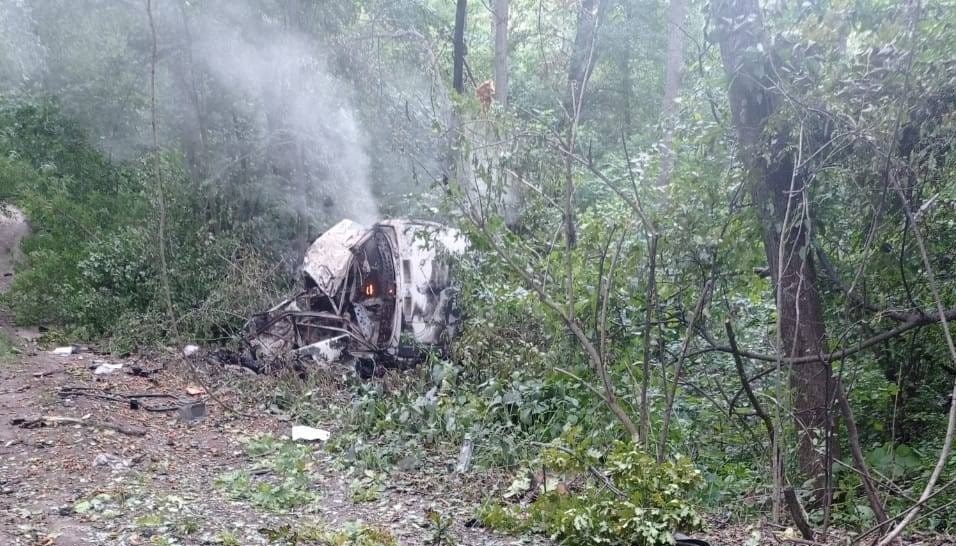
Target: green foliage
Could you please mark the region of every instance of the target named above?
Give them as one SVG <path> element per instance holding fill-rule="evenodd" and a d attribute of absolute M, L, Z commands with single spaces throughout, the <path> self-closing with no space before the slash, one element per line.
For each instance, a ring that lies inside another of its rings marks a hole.
<path fill-rule="evenodd" d="M 365 469 L 360 476 L 353 478 L 349 485 L 349 494 L 352 501 L 357 504 L 375 501 L 379 499 L 384 488 L 384 483 L 385 475 L 370 469 Z"/>
<path fill-rule="evenodd" d="M 259 531 L 267 538 L 270 544 L 280 546 L 397 546 L 399 542 L 386 530 L 378 527 L 365 525 L 360 523 L 350 522 L 338 530 L 329 530 L 325 526 L 305 524 L 296 526 L 285 525 L 274 528 L 263 528 Z"/>
<path fill-rule="evenodd" d="M 692 501 L 701 482 L 701 474 L 688 459 L 679 456 L 658 465 L 654 458 L 632 445 L 624 442 L 615 442 L 607 453 L 582 441 L 569 446 L 556 442 L 542 452 L 541 463 L 549 475 L 567 477 L 569 481 L 586 481 L 574 491 L 542 484 L 542 490 L 526 511 L 510 505 L 488 503 L 479 508 L 478 519 L 487 527 L 510 532 L 533 530 L 550 534 L 561 544 L 572 546 L 603 544 L 622 546 L 650 546 L 672 544 L 674 530 L 693 531 L 704 523 Z M 570 431 L 565 440 L 575 436 L 574 431 Z"/>
<path fill-rule="evenodd" d="M 597 63 L 580 99 L 580 122 L 571 128 L 564 105 L 578 22 L 575 10 L 511 0 L 510 102 L 479 109 L 471 88 L 493 74 L 492 12 L 472 1 L 466 29 L 470 78 L 465 94 L 446 94 L 448 48 L 453 2 L 241 2 L 223 18 L 215 3 L 188 2 L 174 20 L 157 20 L 170 52 L 159 66 L 159 94 L 182 104 L 159 102 L 162 154 L 146 156 L 142 144 L 150 106 L 144 83 L 141 8 L 75 9 L 72 2 L 34 3 L 36 45 L 51 51 L 49 71 L 34 79 L 60 98 L 0 102 L 0 200 L 23 207 L 34 229 L 8 298 L 20 321 L 44 324 L 71 338 L 108 338 L 120 350 L 165 341 L 170 332 L 158 285 L 158 248 L 166 244 L 176 324 L 185 336 L 210 341 L 226 340 L 252 311 L 267 307 L 285 287 L 306 243 L 329 221 L 341 188 L 318 188 L 313 179 L 335 178 L 331 151 L 298 136 L 279 87 L 245 95 L 222 82 L 182 29 L 200 29 L 273 21 L 327 56 L 329 88 L 352 88 L 329 100 L 344 111 L 354 104 L 381 214 L 427 216 L 460 225 L 473 247 L 458 269 L 465 319 L 450 354 L 430 359 L 416 371 L 352 385 L 349 403 L 328 403 L 311 376 L 298 391 L 287 377 L 261 387 L 264 400 L 305 423 L 336 417 L 344 428 L 331 443 L 353 467 L 352 497 L 358 502 L 376 498 L 384 468 L 417 464 L 433 451 L 451 460 L 465 440 L 474 442 L 477 467 L 517 469 L 538 455 L 536 446 L 576 430 L 575 441 L 541 455 L 558 472 L 584 474 L 583 467 L 599 468 L 624 499 L 591 476 L 567 495 L 544 490 L 526 517 L 493 502 L 481 511 L 486 525 L 517 531 L 531 527 L 556 534 L 567 543 L 662 543 L 673 526 L 695 524 L 689 500 L 734 517 L 768 511 L 770 504 L 767 436 L 742 390 L 732 359 L 713 347 L 723 345 L 721 322 L 732 320 L 740 346 L 752 352 L 776 354 L 778 309 L 754 188 L 756 172 L 743 160 L 726 91 L 729 76 L 711 32 L 713 17 L 693 8 L 686 19 L 683 80 L 672 120 L 660 117 L 667 3 L 639 0 L 605 3 L 592 53 Z M 793 175 L 806 175 L 799 229 L 812 243 L 797 255 L 810 258 L 829 350 L 841 350 L 901 323 L 882 309 L 922 313 L 936 304 L 913 233 L 922 234 L 946 309 L 956 304 L 953 252 L 956 202 L 954 12 L 947 2 L 904 4 L 882 1 L 763 5 L 766 43 L 743 54 L 755 71 L 772 59 L 774 87 L 784 95 L 762 141 L 799 156 Z M 866 455 L 892 514 L 901 512 L 921 489 L 940 446 L 952 381 L 941 327 L 928 325 L 882 341 L 832 365 L 849 394 Z M 307 502 L 302 453 L 264 441 L 248 449 L 283 469 L 277 482 L 239 471 L 220 480 L 234 495 L 279 510 Z M 599 393 L 609 387 L 625 413 L 637 418 L 646 386 L 650 439 L 657 439 L 677 360 L 683 364 L 665 449 L 689 455 L 700 476 L 681 458 L 659 466 L 631 446 Z M 757 359 L 743 362 L 757 397 L 773 413 L 792 483 L 799 484 L 787 373 Z M 872 520 L 856 473 L 834 465 L 833 523 L 863 528 Z M 669 185 L 659 185 L 665 129 L 672 122 L 674 160 Z M 158 195 L 153 164 L 167 195 L 166 241 L 158 241 Z M 956 526 L 948 512 L 941 510 L 917 524 L 940 531 Z M 712 278 L 713 288 L 694 330 L 688 327 L 702 286 Z M 656 284 L 649 299 L 650 223 L 656 235 Z M 948 489 L 929 502 L 928 512 L 954 500 Z M 574 244 L 562 241 L 568 219 L 574 220 Z M 360 544 L 364 530 L 335 539 Z M 899 182 L 909 203 L 899 201 L 891 182 Z M 0 74 L 15 73 L 4 57 Z"/>
<path fill-rule="evenodd" d="M 343 529 L 338 531 L 324 533 L 320 539 L 329 546 L 398 546 L 398 541 L 386 530 L 381 528 L 352 523 L 348 525 Z"/>
<path fill-rule="evenodd" d="M 15 346 L 13 341 L 6 332 L 0 330 L 0 365 L 5 364 L 12 361 L 17 352 L 16 346 Z"/>
<path fill-rule="evenodd" d="M 428 532 L 424 540 L 425 546 L 457 546 L 458 542 L 452 532 L 454 521 L 454 517 L 449 515 L 444 515 L 433 509 L 429 509 L 426 514 L 426 519 L 428 526 Z"/>
<path fill-rule="evenodd" d="M 169 332 L 158 295 L 157 221 L 152 173 L 146 161 L 114 165 L 88 143 L 87 136 L 50 102 L 35 104 L 0 103 L 0 186 L 13 189 L 14 202 L 27 214 L 33 232 L 22 244 L 24 258 L 7 299 L 20 322 L 58 327 L 75 339 L 111 338 L 115 349 L 122 351 L 161 341 Z M 235 225 L 224 231 L 202 218 L 202 195 L 197 195 L 173 156 L 165 156 L 158 166 L 168 194 L 167 242 L 174 300 L 180 332 L 196 340 L 224 339 L 237 330 L 249 314 L 267 304 L 279 290 L 274 254 L 258 250 L 251 224 Z"/>
<path fill-rule="evenodd" d="M 216 478 L 216 486 L 224 490 L 230 497 L 249 502 L 255 506 L 272 511 L 282 512 L 311 503 L 316 499 L 311 486 L 311 450 L 306 446 L 288 441 L 277 440 L 271 436 L 265 435 L 248 440 L 245 447 L 247 455 L 257 462 L 253 470 L 237 470 L 226 473 Z M 267 475 L 261 476 L 257 470 L 268 470 Z"/>
<path fill-rule="evenodd" d="M 624 442 L 616 442 L 606 455 L 593 448 L 584 448 L 581 443 L 572 448 L 546 450 L 541 457 L 545 466 L 564 473 L 581 472 L 598 465 L 604 467 L 609 485 L 596 484 L 582 493 L 565 497 L 556 492 L 547 492 L 541 501 L 548 531 L 564 544 L 575 545 L 595 544 L 651 546 L 673 543 L 673 530 L 694 530 L 702 526 L 702 520 L 688 499 L 700 482 L 700 473 L 687 458 L 680 457 L 658 464 L 651 456 Z"/>

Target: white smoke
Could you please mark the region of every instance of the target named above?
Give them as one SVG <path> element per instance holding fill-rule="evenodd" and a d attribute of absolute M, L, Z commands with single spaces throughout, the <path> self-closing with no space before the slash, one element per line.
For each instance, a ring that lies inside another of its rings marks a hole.
<path fill-rule="evenodd" d="M 217 80 L 220 88 L 227 89 L 239 99 L 249 101 L 256 111 L 265 146 L 290 168 L 283 174 L 291 192 L 309 190 L 342 216 L 347 216 L 359 222 L 369 224 L 378 219 L 378 210 L 371 188 L 366 138 L 351 105 L 347 88 L 329 73 L 321 49 L 305 37 L 285 29 L 252 29 L 225 25 L 217 21 L 202 21 L 194 47 L 195 61 Z M 302 195 L 292 194 L 292 204 L 301 205 Z"/>
<path fill-rule="evenodd" d="M 349 87 L 328 71 L 328 53 L 315 39 L 268 15 L 268 4 L 237 0 L 192 4 L 178 0 L 152 0 L 159 54 L 156 76 L 160 134 L 165 147 L 172 148 L 199 125 L 198 116 L 203 114 L 210 138 L 209 174 L 235 175 L 236 151 L 227 145 L 237 118 L 243 132 L 244 145 L 254 144 L 255 150 L 245 150 L 254 166 L 244 176 L 255 173 L 258 189 L 318 224 L 330 225 L 342 217 L 372 224 L 380 215 L 372 189 L 367 135 L 352 104 Z M 22 92 L 56 97 L 66 111 L 86 125 L 95 140 L 113 159 L 131 159 L 150 149 L 148 102 L 144 99 L 149 83 L 150 37 L 144 2 L 111 0 L 0 0 L 0 92 Z M 195 86 L 203 97 L 200 115 L 188 101 L 188 86 Z"/>
<path fill-rule="evenodd" d="M 10 85 L 22 85 L 29 82 L 43 71 L 46 52 L 31 31 L 34 24 L 29 11 L 25 8 L 23 0 L 6 0 L 0 3 L 0 84 L 0 91 L 9 90 Z"/>

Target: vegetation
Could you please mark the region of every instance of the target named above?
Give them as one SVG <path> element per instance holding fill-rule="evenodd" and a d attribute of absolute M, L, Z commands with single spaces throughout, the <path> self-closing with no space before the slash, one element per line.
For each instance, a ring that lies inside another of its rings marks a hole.
<path fill-rule="evenodd" d="M 249 457 L 262 462 L 250 470 L 237 470 L 229 472 L 217 478 L 217 485 L 226 491 L 232 498 L 245 500 L 256 506 L 272 511 L 283 511 L 313 502 L 316 498 L 311 486 L 311 479 L 308 471 L 310 467 L 311 451 L 308 447 L 288 441 L 281 441 L 269 436 L 262 436 L 248 440 L 246 450 Z M 260 477 L 261 471 L 267 471 L 268 475 Z"/>
<path fill-rule="evenodd" d="M 440 220 L 465 232 L 472 247 L 458 268 L 465 324 L 449 355 L 433 355 L 415 370 L 354 385 L 350 405 L 326 407 L 346 424 L 333 445 L 354 468 L 353 500 L 374 500 L 389 466 L 413 466 L 431 453 L 453 458 L 466 441 L 474 445 L 473 465 L 514 475 L 515 490 L 489 498 L 479 518 L 493 527 L 549 533 L 565 544 L 664 544 L 714 510 L 744 521 L 766 518 L 799 528 L 807 541 L 831 527 L 878 536 L 883 546 L 904 530 L 955 531 L 952 442 L 956 430 L 954 232 L 956 221 L 956 25 L 956 10 L 948 0 L 901 3 L 874 0 L 810 2 L 643 0 L 392 2 L 225 1 L 120 3 L 54 0 L 4 4 L 0 18 L 0 201 L 23 209 L 33 227 L 7 301 L 21 322 L 48 325 L 55 336 L 101 342 L 118 351 L 189 340 L 227 344 L 249 315 L 291 290 L 297 261 L 313 236 L 345 215 L 364 222 L 397 214 Z M 277 511 L 311 501 L 304 456 L 293 446 L 259 439 L 277 484 L 241 471 L 221 478 L 224 491 Z M 305 421 L 321 416 L 305 389 L 268 400 Z M 337 544 L 389 543 L 364 531 L 322 540 Z M 531 476 L 544 467 L 570 480 L 560 491 Z"/>

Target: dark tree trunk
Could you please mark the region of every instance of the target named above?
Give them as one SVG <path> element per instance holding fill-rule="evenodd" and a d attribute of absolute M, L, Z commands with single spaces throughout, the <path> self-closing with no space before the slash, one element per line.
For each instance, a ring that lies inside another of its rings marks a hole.
<path fill-rule="evenodd" d="M 757 0 L 719 0 L 715 5 L 719 45 L 729 83 L 728 96 L 741 158 L 751 185 L 751 193 L 760 223 L 763 242 L 773 280 L 777 287 L 777 310 L 779 317 L 778 349 L 784 357 L 799 357 L 823 354 L 825 350 L 825 330 L 808 232 L 809 224 L 804 198 L 804 173 L 794 170 L 793 142 L 787 126 L 780 126 L 767 135 L 768 122 L 780 103 L 765 51 L 769 51 Z M 815 447 L 824 430 L 828 430 L 828 411 L 833 389 L 829 366 L 822 362 L 794 365 L 790 374 L 793 393 L 794 417 L 798 435 L 798 462 L 803 475 L 820 479 L 830 463 L 827 456 L 821 456 Z"/>
<path fill-rule="evenodd" d="M 466 20 L 467 6 L 467 0 L 457 0 L 454 31 L 453 38 L 453 88 L 460 94 L 464 92 L 464 71 L 465 45 L 464 36 Z"/>
<path fill-rule="evenodd" d="M 584 87 L 593 70 L 597 58 L 596 45 L 597 29 L 606 11 L 607 5 L 607 0 L 581 0 L 577 18 L 575 37 L 571 54 L 568 73 L 569 91 L 565 106 L 567 113 L 573 124 L 580 113 L 580 108 Z"/>

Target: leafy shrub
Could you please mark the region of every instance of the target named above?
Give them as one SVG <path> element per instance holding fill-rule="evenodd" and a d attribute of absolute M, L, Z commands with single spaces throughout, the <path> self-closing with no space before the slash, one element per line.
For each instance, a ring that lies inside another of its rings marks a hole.
<path fill-rule="evenodd" d="M 549 487 L 535 499 L 528 511 L 522 512 L 504 505 L 486 505 L 479 511 L 479 518 L 485 525 L 508 531 L 531 530 L 548 533 L 561 544 L 571 546 L 588 546 L 598 544 L 614 546 L 652 546 L 672 544 L 674 530 L 691 531 L 702 526 L 702 518 L 688 499 L 700 484 L 702 475 L 687 458 L 680 457 L 658 464 L 655 459 L 631 443 L 615 442 L 606 455 L 583 440 L 570 447 L 556 443 L 542 452 L 541 463 L 554 475 L 585 477 L 585 486 L 571 493 L 566 487 Z"/>
<path fill-rule="evenodd" d="M 9 200 L 25 212 L 33 232 L 22 244 L 24 257 L 7 299 L 19 322 L 45 325 L 63 331 L 63 338 L 91 340 L 109 338 L 115 350 L 122 351 L 165 341 L 171 332 L 159 288 L 157 191 L 152 162 L 145 159 L 116 164 L 90 145 L 86 134 L 59 112 L 55 103 L 25 104 L 0 101 L 0 201 Z M 283 226 L 290 221 L 272 209 L 257 204 L 256 212 L 232 209 L 244 206 L 242 200 L 214 200 L 217 188 L 195 185 L 187 176 L 177 155 L 165 154 L 157 162 L 167 201 L 166 235 L 167 261 L 177 330 L 186 337 L 199 341 L 225 340 L 237 331 L 252 312 L 268 306 L 288 287 L 279 267 L 286 245 L 275 238 L 290 236 Z"/>

